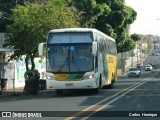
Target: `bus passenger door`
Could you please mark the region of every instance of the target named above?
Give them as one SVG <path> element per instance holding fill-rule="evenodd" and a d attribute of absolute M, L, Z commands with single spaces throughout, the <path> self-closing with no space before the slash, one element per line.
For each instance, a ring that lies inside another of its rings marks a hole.
<path fill-rule="evenodd" d="M 101 80 L 101 85 L 105 83 L 103 82 L 104 80 L 104 76 L 103 63 L 104 65 L 103 61 L 103 57 L 102 53 L 99 53 L 98 56 L 98 76 L 99 78 L 101 74 L 101 78 L 102 82 Z M 100 78 L 99 79 L 100 81 Z"/>

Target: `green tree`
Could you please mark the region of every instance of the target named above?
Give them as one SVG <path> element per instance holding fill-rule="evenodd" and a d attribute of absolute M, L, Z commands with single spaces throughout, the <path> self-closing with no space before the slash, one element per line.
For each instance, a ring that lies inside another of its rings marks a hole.
<path fill-rule="evenodd" d="M 33 2 L 40 3 L 45 3 L 49 1 L 50 0 L 35 0 L 37 1 L 33 0 L 0 0 L 0 12 L 2 15 L 0 18 L 0 32 L 6 32 L 6 25 L 9 25 L 13 23 L 14 19 L 12 17 L 12 11 L 16 6 L 17 5 L 25 5 L 23 4 L 28 2 L 33 3 L 35 3 Z"/>
<path fill-rule="evenodd" d="M 133 48 L 135 45 L 134 41 L 127 36 L 129 36 L 127 30 L 128 29 L 130 24 L 132 24 L 135 19 L 136 19 L 137 13 L 130 7 L 126 5 L 124 0 L 80 0 L 74 0 L 75 2 L 75 6 L 79 12 L 80 11 L 82 13 L 81 26 L 84 27 L 92 27 L 97 29 L 116 39 L 117 46 L 118 50 L 118 52 L 124 52 L 129 50 Z"/>
<path fill-rule="evenodd" d="M 135 42 L 141 40 L 141 36 L 135 33 L 131 35 L 131 37 Z"/>
<path fill-rule="evenodd" d="M 136 44 L 134 40 L 127 34 L 122 35 L 124 34 L 122 34 L 119 39 L 121 39 L 121 40 L 117 45 L 119 52 L 123 52 L 134 49 Z"/>
<path fill-rule="evenodd" d="M 68 7 L 67 6 L 63 0 L 54 0 L 44 4 L 40 4 L 28 3 L 22 6 L 21 5 L 17 5 L 15 9 L 13 11 L 13 16 L 14 20 L 13 24 L 9 25 L 8 25 L 7 29 L 9 34 L 8 34 L 5 46 L 13 47 L 14 48 L 19 49 L 19 51 L 15 51 L 15 52 L 11 57 L 11 59 L 18 59 L 22 57 L 22 54 L 26 56 L 25 60 L 26 64 L 26 70 L 34 70 L 35 68 L 34 59 L 36 55 L 37 51 L 38 44 L 45 41 L 44 35 L 45 36 L 46 36 L 49 30 L 59 28 L 79 27 L 79 23 L 77 21 L 79 17 L 76 13 L 73 14 L 72 10 Z M 28 65 L 29 59 L 31 62 L 31 67 L 30 69 Z"/>

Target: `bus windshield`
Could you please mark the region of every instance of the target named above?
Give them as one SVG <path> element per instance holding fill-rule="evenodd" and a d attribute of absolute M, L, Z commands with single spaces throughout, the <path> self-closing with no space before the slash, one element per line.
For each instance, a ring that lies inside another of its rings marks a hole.
<path fill-rule="evenodd" d="M 73 43 L 71 44 L 49 44 L 48 47 L 48 56 L 47 71 L 55 73 L 75 73 L 91 71 L 93 70 L 93 61 L 92 48 L 92 44 L 90 43 Z"/>

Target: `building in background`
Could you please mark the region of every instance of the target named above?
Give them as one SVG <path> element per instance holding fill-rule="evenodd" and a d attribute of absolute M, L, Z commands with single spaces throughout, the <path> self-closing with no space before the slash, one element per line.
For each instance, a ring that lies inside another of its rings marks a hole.
<path fill-rule="evenodd" d="M 123 59 L 121 53 L 118 54 L 118 69 L 122 69 L 122 61 L 124 61 L 125 70 L 127 70 L 128 67 L 134 66 L 138 63 L 143 62 L 143 61 L 151 51 L 151 49 L 153 46 L 153 41 L 155 40 L 155 36 L 151 35 L 141 35 L 141 40 L 136 43 L 136 45 L 135 49 L 128 51 L 123 53 Z M 157 39 L 160 37 L 156 37 Z"/>

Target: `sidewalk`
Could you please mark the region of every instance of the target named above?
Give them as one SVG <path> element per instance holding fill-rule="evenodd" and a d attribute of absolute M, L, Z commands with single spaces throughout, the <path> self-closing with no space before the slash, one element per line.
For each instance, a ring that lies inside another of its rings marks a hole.
<path fill-rule="evenodd" d="M 16 88 L 15 91 L 12 89 L 5 90 L 1 90 L 0 98 L 1 98 L 12 96 L 16 96 L 24 94 L 23 93 L 23 89 L 19 88 Z"/>

